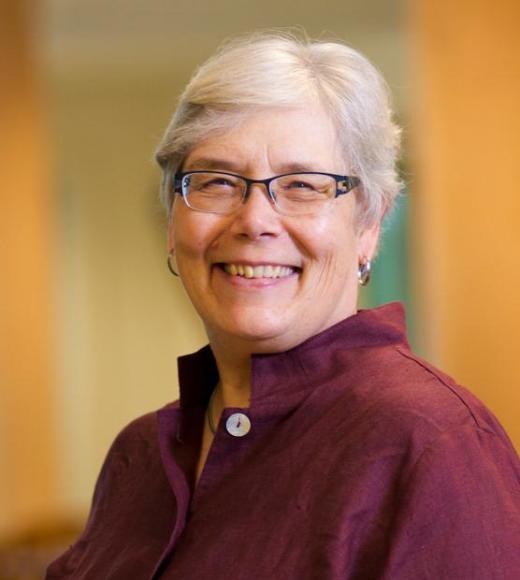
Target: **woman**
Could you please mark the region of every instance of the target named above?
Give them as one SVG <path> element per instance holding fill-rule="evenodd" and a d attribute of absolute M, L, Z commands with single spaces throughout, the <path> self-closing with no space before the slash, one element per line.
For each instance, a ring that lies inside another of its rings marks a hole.
<path fill-rule="evenodd" d="M 399 132 L 392 121 L 385 85 L 377 71 L 358 53 L 342 44 L 301 41 L 278 35 L 258 35 L 231 43 L 202 67 L 191 80 L 156 155 L 163 170 L 163 198 L 169 213 L 168 242 L 170 268 L 179 276 L 206 329 L 210 346 L 179 360 L 181 401 L 133 421 L 116 439 L 101 470 L 87 527 L 78 542 L 49 568 L 48 579 L 346 579 L 401 578 L 405 579 L 520 578 L 518 458 L 500 425 L 473 396 L 409 351 L 401 306 L 394 304 L 357 312 L 358 286 L 368 281 L 382 219 L 391 208 L 400 187 L 395 170 Z"/>

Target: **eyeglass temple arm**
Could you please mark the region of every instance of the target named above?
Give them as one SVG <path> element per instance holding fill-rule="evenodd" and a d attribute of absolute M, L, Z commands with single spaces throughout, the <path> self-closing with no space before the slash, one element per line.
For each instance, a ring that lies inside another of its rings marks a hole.
<path fill-rule="evenodd" d="M 361 184 L 360 178 L 355 176 L 344 176 L 346 177 L 337 182 L 337 186 L 336 197 L 342 195 L 349 193 L 353 189 Z M 340 185 L 341 181 L 343 183 L 344 189 L 340 189 Z"/>

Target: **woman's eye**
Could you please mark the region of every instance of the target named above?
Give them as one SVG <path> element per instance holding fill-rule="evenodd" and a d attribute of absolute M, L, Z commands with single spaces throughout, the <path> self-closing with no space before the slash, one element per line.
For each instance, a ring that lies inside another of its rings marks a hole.
<path fill-rule="evenodd" d="M 304 190 L 313 191 L 315 188 L 310 184 L 306 182 L 300 181 L 295 181 L 288 184 L 287 189 L 293 189 Z"/>
<path fill-rule="evenodd" d="M 231 188 L 235 186 L 233 182 L 225 178 L 212 178 L 201 183 L 199 187 L 206 188 Z"/>

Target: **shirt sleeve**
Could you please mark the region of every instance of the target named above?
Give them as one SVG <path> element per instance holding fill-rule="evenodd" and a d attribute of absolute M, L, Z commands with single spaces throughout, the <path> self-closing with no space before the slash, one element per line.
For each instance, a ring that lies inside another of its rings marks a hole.
<path fill-rule="evenodd" d="M 518 458 L 509 443 L 492 431 L 477 427 L 473 424 L 457 428 L 443 434 L 425 449 L 401 485 L 398 496 L 398 507 L 392 529 L 387 562 L 382 579 L 486 580 L 520 580 L 520 471 Z"/>

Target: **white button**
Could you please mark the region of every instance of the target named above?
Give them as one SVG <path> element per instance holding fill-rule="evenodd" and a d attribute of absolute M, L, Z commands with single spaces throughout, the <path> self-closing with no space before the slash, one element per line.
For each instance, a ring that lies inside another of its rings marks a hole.
<path fill-rule="evenodd" d="M 235 413 L 230 415 L 226 422 L 226 428 L 229 434 L 236 437 L 242 437 L 246 435 L 250 431 L 251 427 L 251 422 L 249 418 L 244 414 L 240 413 Z"/>

